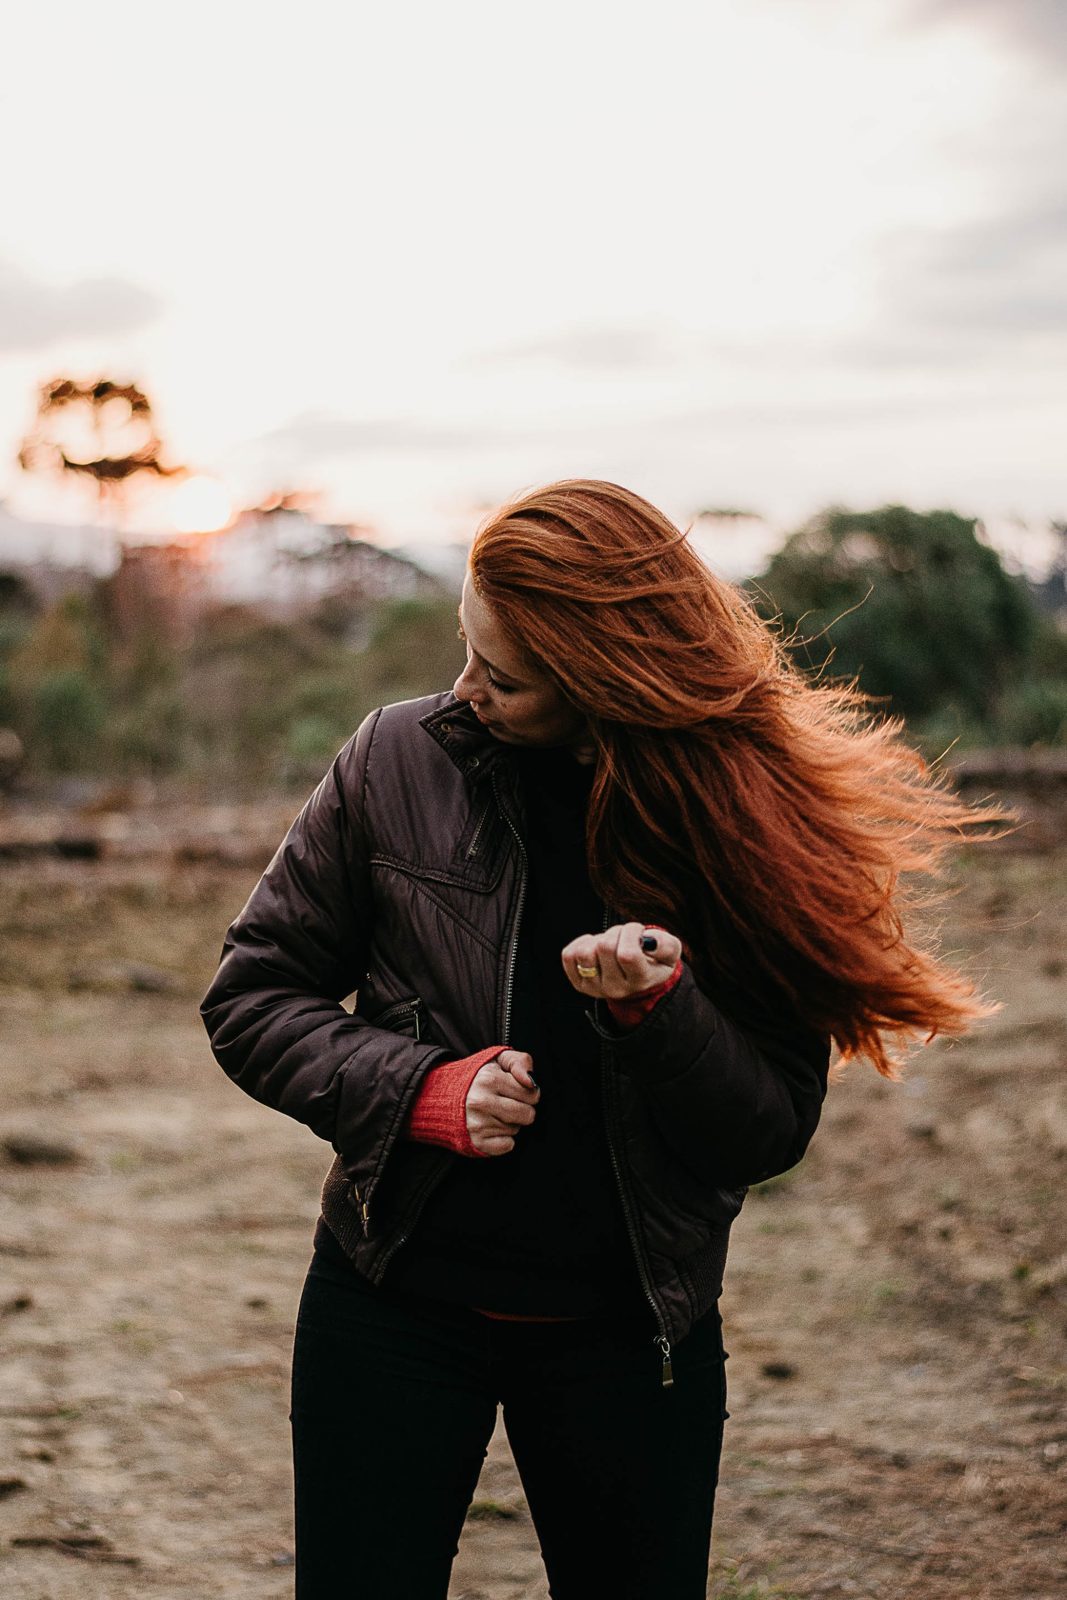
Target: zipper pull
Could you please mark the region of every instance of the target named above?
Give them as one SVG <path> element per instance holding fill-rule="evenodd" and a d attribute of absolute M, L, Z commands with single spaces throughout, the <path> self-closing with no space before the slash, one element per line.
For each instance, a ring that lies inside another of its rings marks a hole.
<path fill-rule="evenodd" d="M 673 1385 L 673 1375 L 671 1355 L 671 1346 L 667 1338 L 661 1334 L 655 1341 L 660 1349 L 662 1356 L 662 1386 L 665 1388 Z"/>
<path fill-rule="evenodd" d="M 359 1215 L 364 1235 L 369 1237 L 369 1210 L 368 1203 L 363 1200 L 356 1186 L 353 1182 L 350 1186 L 349 1200 Z"/>

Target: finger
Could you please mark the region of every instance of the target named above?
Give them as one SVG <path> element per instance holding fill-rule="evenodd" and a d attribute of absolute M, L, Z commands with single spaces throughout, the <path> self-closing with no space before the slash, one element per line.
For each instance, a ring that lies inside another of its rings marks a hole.
<path fill-rule="evenodd" d="M 477 1090 L 475 1097 L 476 1103 L 480 1103 L 488 1096 L 502 1098 L 514 1103 L 536 1104 L 541 1090 L 535 1085 L 529 1087 L 514 1076 L 505 1072 L 483 1068 L 476 1076 L 471 1087 L 471 1095 Z"/>
<path fill-rule="evenodd" d="M 508 1050 L 496 1058 L 497 1063 L 515 1082 L 524 1088 L 539 1094 L 539 1088 L 533 1076 L 533 1058 L 526 1052 Z"/>
<path fill-rule="evenodd" d="M 642 930 L 642 947 L 648 955 L 669 972 L 673 971 L 683 952 L 682 942 L 676 935 L 657 926 L 647 925 Z M 655 940 L 653 949 L 647 950 L 647 940 Z"/>
<path fill-rule="evenodd" d="M 583 935 L 569 943 L 561 952 L 561 960 L 566 974 L 573 987 L 583 993 L 593 993 L 593 987 L 599 983 L 599 969 L 597 953 L 597 938 L 593 935 Z"/>
<path fill-rule="evenodd" d="M 515 1136 L 532 1121 L 535 1114 L 531 1108 L 521 1108 L 528 1112 L 528 1120 L 523 1121 L 505 1114 L 485 1113 L 476 1120 L 479 1132 Z"/>
<path fill-rule="evenodd" d="M 513 1136 L 502 1134 L 471 1135 L 471 1142 L 473 1146 L 480 1154 L 488 1156 L 495 1156 L 507 1154 L 515 1148 L 515 1140 Z"/>
<path fill-rule="evenodd" d="M 480 1113 L 467 1117 L 467 1132 L 472 1143 L 479 1148 L 488 1140 L 493 1138 L 514 1141 L 523 1131 L 521 1126 L 500 1119 L 485 1113 Z"/>
<path fill-rule="evenodd" d="M 479 1108 L 483 1116 L 495 1120 L 508 1127 L 530 1126 L 536 1118 L 536 1108 L 528 1103 L 512 1098 L 493 1095 L 484 1106 Z"/>
<path fill-rule="evenodd" d="M 630 986 L 630 992 L 638 992 L 662 982 L 673 971 L 674 960 L 668 962 L 663 952 L 659 950 L 659 936 L 665 943 L 672 937 L 664 933 L 657 937 L 657 949 L 654 953 L 645 951 L 643 941 L 646 936 L 645 925 L 634 922 L 623 927 L 617 949 L 617 960 Z"/>
<path fill-rule="evenodd" d="M 532 1106 L 537 1104 L 540 1094 L 540 1088 L 536 1085 L 530 1089 L 512 1077 L 507 1077 L 498 1082 L 494 1081 L 489 1087 L 493 1093 L 505 1100 L 515 1103 L 520 1103 Z"/>
<path fill-rule="evenodd" d="M 619 959 L 618 948 L 625 925 L 615 925 L 604 932 L 597 941 L 596 956 L 599 978 L 603 993 L 609 997 L 626 992 L 630 985 L 631 979 Z"/>
<path fill-rule="evenodd" d="M 488 1096 L 505 1095 L 511 1099 L 535 1103 L 539 1094 L 537 1087 L 528 1087 L 493 1061 L 480 1068 L 473 1079 L 467 1093 L 466 1104 L 476 1106 L 484 1104 Z"/>
<path fill-rule="evenodd" d="M 592 934 L 580 935 L 563 948 L 561 955 L 565 963 L 588 965 L 595 964 L 597 957 L 597 949 L 598 935 Z"/>

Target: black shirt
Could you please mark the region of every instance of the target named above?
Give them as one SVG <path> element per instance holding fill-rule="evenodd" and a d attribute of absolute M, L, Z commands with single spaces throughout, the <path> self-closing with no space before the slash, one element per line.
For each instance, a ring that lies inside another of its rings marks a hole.
<path fill-rule="evenodd" d="M 519 1131 L 513 1151 L 501 1157 L 460 1159 L 430 1197 L 413 1235 L 389 1265 L 386 1282 L 405 1291 L 517 1315 L 580 1316 L 609 1312 L 641 1314 L 644 1300 L 622 1210 L 605 1129 L 600 1086 L 601 1044 L 585 1015 L 588 1003 L 567 981 L 560 958 L 562 947 L 579 934 L 601 930 L 605 910 L 589 883 L 583 825 L 594 768 L 580 764 L 566 749 L 513 751 L 522 786 L 526 820 L 527 885 L 520 926 L 510 1040 L 498 1041 L 529 1052 L 541 1093 L 534 1124 Z"/>

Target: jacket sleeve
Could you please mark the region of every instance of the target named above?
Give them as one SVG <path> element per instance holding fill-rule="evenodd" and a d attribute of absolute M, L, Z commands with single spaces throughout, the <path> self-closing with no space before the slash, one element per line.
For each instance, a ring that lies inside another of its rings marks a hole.
<path fill-rule="evenodd" d="M 727 1188 L 759 1183 L 792 1167 L 801 1159 L 816 1128 L 826 1090 L 831 1042 L 796 1019 L 780 1019 L 747 1029 L 733 1022 L 702 992 L 687 964 L 677 984 L 637 1027 L 623 1033 L 597 1028 L 610 1043 L 616 1068 L 631 1077 L 663 1139 L 697 1179 Z"/>
<path fill-rule="evenodd" d="M 426 1071 L 449 1055 L 445 1050 L 373 1026 L 342 1008 L 341 1000 L 357 988 L 369 965 L 372 906 L 363 802 L 367 761 L 379 713 L 373 713 L 342 750 L 292 826 L 246 904 L 225 935 L 221 963 L 200 1008 L 215 1057 L 231 1079 L 254 1098 L 301 1121 L 333 1146 L 371 1189 Z"/>

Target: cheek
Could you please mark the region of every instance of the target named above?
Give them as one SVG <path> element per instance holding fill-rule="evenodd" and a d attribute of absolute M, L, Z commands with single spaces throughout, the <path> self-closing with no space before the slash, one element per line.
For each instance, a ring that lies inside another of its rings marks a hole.
<path fill-rule="evenodd" d="M 576 729 L 581 723 L 582 719 L 571 704 L 556 695 L 542 699 L 536 714 L 537 721 L 540 725 L 556 734 L 568 734 Z"/>

